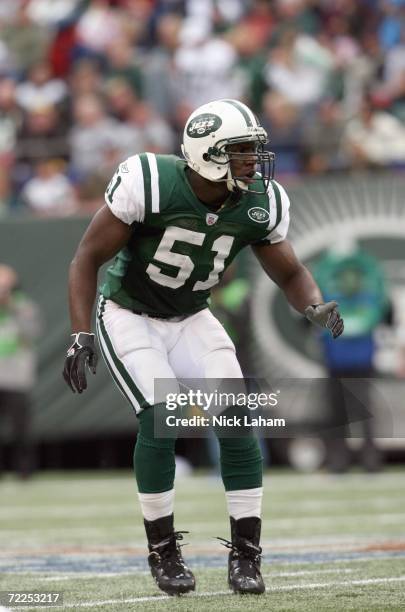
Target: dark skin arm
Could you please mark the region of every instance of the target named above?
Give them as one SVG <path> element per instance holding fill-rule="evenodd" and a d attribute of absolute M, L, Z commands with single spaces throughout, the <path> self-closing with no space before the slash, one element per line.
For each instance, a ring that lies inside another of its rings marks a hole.
<path fill-rule="evenodd" d="M 93 218 L 79 245 L 69 270 L 69 303 L 72 332 L 91 332 L 91 317 L 97 290 L 97 276 L 99 268 L 118 253 L 129 240 L 131 233 L 131 228 L 112 214 L 106 204 Z"/>
<path fill-rule="evenodd" d="M 312 304 L 319 304 L 324 301 L 321 293 L 313 277 L 309 271 L 297 258 L 289 241 L 285 240 L 277 244 L 265 246 L 253 246 L 252 248 L 262 267 L 270 278 L 282 289 L 291 305 L 299 312 L 303 314 L 306 307 Z"/>

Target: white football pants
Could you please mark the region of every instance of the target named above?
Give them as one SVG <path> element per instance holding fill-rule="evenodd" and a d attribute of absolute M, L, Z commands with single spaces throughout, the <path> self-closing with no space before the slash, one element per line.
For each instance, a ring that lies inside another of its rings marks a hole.
<path fill-rule="evenodd" d="M 135 314 L 112 301 L 101 297 L 98 304 L 97 321 L 97 333 L 103 357 L 119 389 L 137 412 L 148 406 L 154 405 L 165 401 L 167 393 L 179 393 L 177 378 L 212 379 L 233 378 L 244 378 L 237 360 L 233 343 L 218 320 L 214 317 L 208 308 L 177 322 L 154 319 L 144 315 Z M 155 390 L 154 379 L 166 379 L 164 386 L 164 394 Z"/>

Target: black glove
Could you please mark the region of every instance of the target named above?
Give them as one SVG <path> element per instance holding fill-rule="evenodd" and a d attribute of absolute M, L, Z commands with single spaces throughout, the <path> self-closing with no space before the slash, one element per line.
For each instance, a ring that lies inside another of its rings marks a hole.
<path fill-rule="evenodd" d="M 344 329 L 344 323 L 337 309 L 338 303 L 333 301 L 323 304 L 317 304 L 308 306 L 305 310 L 305 315 L 310 322 L 321 327 L 329 329 L 334 339 L 341 335 Z"/>
<path fill-rule="evenodd" d="M 95 346 L 95 336 L 93 333 L 79 332 L 72 335 L 73 343 L 67 351 L 63 373 L 64 379 L 74 393 L 77 391 L 79 394 L 87 388 L 86 373 L 86 365 L 94 375 L 96 372 L 96 368 L 98 359 L 98 355 Z"/>

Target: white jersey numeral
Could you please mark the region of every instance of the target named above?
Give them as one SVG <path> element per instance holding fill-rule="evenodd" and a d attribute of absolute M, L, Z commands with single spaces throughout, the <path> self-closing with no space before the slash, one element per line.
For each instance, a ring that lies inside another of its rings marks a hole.
<path fill-rule="evenodd" d="M 171 251 L 175 241 L 180 241 L 195 245 L 201 246 L 205 238 L 205 234 L 172 226 L 169 226 L 166 230 L 159 245 L 154 257 L 156 261 L 168 264 L 179 268 L 176 278 L 162 273 L 160 268 L 154 264 L 149 264 L 146 271 L 151 279 L 161 285 L 176 289 L 182 286 L 190 276 L 194 268 L 194 264 L 189 256 L 177 253 Z"/>
<path fill-rule="evenodd" d="M 192 273 L 195 266 L 191 258 L 187 255 L 177 253 L 171 250 L 175 242 L 178 241 L 198 246 L 202 245 L 205 239 L 206 234 L 181 228 L 170 226 L 166 230 L 156 251 L 154 257 L 155 261 L 167 264 L 178 268 L 177 276 L 170 276 L 162 272 L 160 267 L 152 263 L 148 265 L 146 272 L 153 281 L 161 285 L 176 289 L 183 286 Z M 234 241 L 234 237 L 224 235 L 216 239 L 213 244 L 211 250 L 217 253 L 213 262 L 213 267 L 208 277 L 205 281 L 197 281 L 193 287 L 193 291 L 206 290 L 212 287 L 218 282 L 219 274 L 223 271 L 226 259 L 230 252 Z"/>
<path fill-rule="evenodd" d="M 216 285 L 219 279 L 219 275 L 224 269 L 225 260 L 229 254 L 235 237 L 224 235 L 216 239 L 213 244 L 211 250 L 217 253 L 214 259 L 213 266 L 208 278 L 206 281 L 197 281 L 193 287 L 193 291 L 206 290 Z"/>

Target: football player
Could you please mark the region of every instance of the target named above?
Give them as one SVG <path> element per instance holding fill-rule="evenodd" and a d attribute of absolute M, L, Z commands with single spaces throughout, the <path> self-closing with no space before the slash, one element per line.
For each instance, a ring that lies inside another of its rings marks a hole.
<path fill-rule="evenodd" d="M 195 589 L 195 577 L 183 561 L 178 542 L 183 535 L 174 529 L 175 439 L 155 438 L 153 414 L 165 399 L 154 395 L 154 379 L 171 379 L 175 391 L 178 378 L 243 378 L 232 342 L 206 305 L 210 291 L 239 251 L 249 245 L 267 274 L 284 292 L 290 304 L 317 325 L 329 328 L 335 338 L 343 332 L 343 324 L 334 302 L 325 304 L 311 273 L 297 259 L 286 237 L 289 223 L 289 199 L 283 187 L 273 179 L 274 154 L 266 150 L 267 135 L 250 109 L 238 100 L 225 99 L 208 103 L 194 111 L 185 125 L 182 149 L 184 158 L 148 153 L 133 156 L 121 163 L 106 190 L 104 207 L 97 212 L 84 235 L 71 265 L 69 284 L 72 342 L 66 357 L 64 376 L 72 391 L 83 392 L 86 388 L 86 366 L 95 374 L 98 355 L 90 316 L 96 296 L 97 272 L 102 264 L 114 257 L 114 262 L 108 269 L 98 302 L 97 331 L 100 349 L 116 384 L 135 410 L 140 425 L 134 454 L 134 467 L 149 548 L 148 559 L 152 574 L 161 589 L 170 594 L 184 593 Z M 237 593 L 264 593 L 265 587 L 260 571 L 261 547 L 262 458 L 256 437 L 219 437 L 221 470 L 230 518 L 231 534 L 228 577 L 230 587 Z"/>

